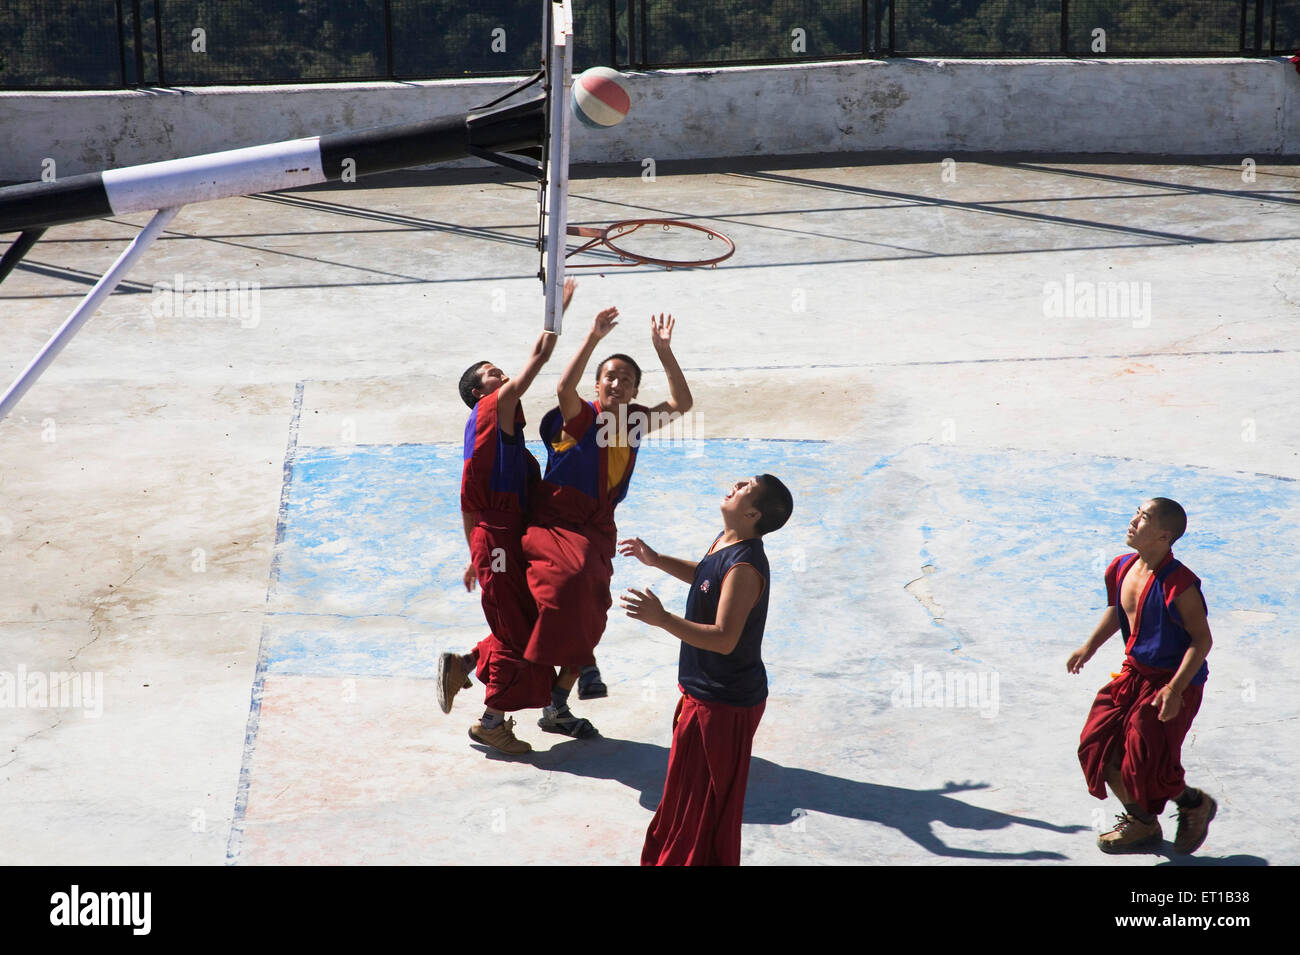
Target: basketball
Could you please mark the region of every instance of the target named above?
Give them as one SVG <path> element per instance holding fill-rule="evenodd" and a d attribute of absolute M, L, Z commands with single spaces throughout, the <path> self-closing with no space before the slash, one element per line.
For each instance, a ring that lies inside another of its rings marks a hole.
<path fill-rule="evenodd" d="M 592 67 L 575 78 L 573 85 L 572 108 L 577 119 L 585 125 L 594 128 L 607 128 L 617 125 L 625 118 L 630 108 L 630 97 L 622 83 L 622 74 L 607 67 Z"/>

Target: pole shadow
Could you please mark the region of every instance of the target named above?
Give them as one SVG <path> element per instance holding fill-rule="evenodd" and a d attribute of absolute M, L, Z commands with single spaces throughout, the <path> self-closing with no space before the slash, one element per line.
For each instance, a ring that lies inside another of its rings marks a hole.
<path fill-rule="evenodd" d="M 946 844 L 932 831 L 934 822 L 956 829 L 987 831 L 1020 825 L 1062 834 L 1087 831 L 1087 825 L 1065 826 L 977 807 L 952 797 L 957 793 L 988 788 L 989 783 L 949 782 L 942 789 L 916 790 L 865 782 L 780 765 L 758 756 L 752 759 L 743 822 L 753 824 L 786 826 L 810 811 L 881 824 L 894 829 L 934 855 L 950 858 L 1038 861 L 1065 860 L 1070 857 L 1052 851 L 998 852 L 963 849 Z M 669 749 L 657 745 L 602 737 L 585 741 L 565 741 L 533 756 L 531 762 L 540 769 L 590 778 L 613 780 L 640 792 L 639 804 L 648 811 L 657 808 L 666 774 Z"/>

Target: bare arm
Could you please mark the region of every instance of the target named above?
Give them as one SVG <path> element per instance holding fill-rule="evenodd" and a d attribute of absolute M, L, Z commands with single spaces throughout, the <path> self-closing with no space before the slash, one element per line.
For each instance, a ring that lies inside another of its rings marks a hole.
<path fill-rule="evenodd" d="M 582 346 L 570 361 L 557 386 L 557 396 L 564 421 L 571 421 L 581 410 L 582 402 L 577 389 L 597 343 L 609 333 L 617 324 L 616 320 L 618 313 L 617 308 L 611 307 L 603 310 L 595 316 L 592 326 L 583 342 Z"/>
<path fill-rule="evenodd" d="M 463 525 L 467 546 L 471 541 L 471 533 L 478 520 L 478 512 L 468 512 L 462 511 Z M 477 573 L 472 558 L 463 574 L 463 582 L 467 591 L 473 591 L 477 578 Z"/>
<path fill-rule="evenodd" d="M 514 377 L 501 386 L 498 398 L 498 414 L 499 426 L 505 434 L 514 434 L 514 414 L 516 405 L 552 354 L 557 338 L 554 332 L 542 331 L 523 369 Z M 565 282 L 561 309 L 566 312 L 577 286 L 576 280 L 569 278 Z"/>
<path fill-rule="evenodd" d="M 735 651 L 748 616 L 761 595 L 764 584 L 761 576 L 752 566 L 737 563 L 725 576 L 722 584 L 715 624 L 710 625 L 691 622 L 667 612 L 658 599 L 650 590 L 643 592 L 631 589 L 620 599 L 628 616 L 665 630 L 682 641 L 697 648 L 727 655 Z"/>
<path fill-rule="evenodd" d="M 1158 718 L 1162 721 L 1172 720 L 1181 709 L 1182 695 L 1206 658 L 1212 646 L 1212 638 L 1203 601 L 1198 588 L 1184 591 L 1177 596 L 1174 603 L 1190 641 L 1189 646 L 1171 682 L 1160 690 L 1151 704 L 1160 706 Z"/>
<path fill-rule="evenodd" d="M 1118 614 L 1123 611 L 1115 606 L 1108 606 L 1093 633 L 1084 644 L 1071 655 L 1067 663 L 1067 670 L 1071 673 L 1080 673 L 1083 666 L 1107 640 L 1120 629 Z"/>
<path fill-rule="evenodd" d="M 508 380 L 500 387 L 497 402 L 498 425 L 505 434 L 513 434 L 515 425 L 515 409 L 520 399 L 552 354 L 557 337 L 553 331 L 541 332 L 525 365 L 518 375 Z"/>
<path fill-rule="evenodd" d="M 646 565 L 662 571 L 688 584 L 693 583 L 698 562 L 694 562 L 657 553 L 639 538 L 631 538 L 619 542 L 619 553 L 625 556 L 633 556 Z"/>
<path fill-rule="evenodd" d="M 650 426 L 652 431 L 658 425 L 670 422 L 690 410 L 693 405 L 693 398 L 683 373 L 671 349 L 671 337 L 675 322 L 671 315 L 665 316 L 661 314 L 658 318 L 651 317 L 652 342 L 668 380 L 669 398 L 651 408 Z"/>

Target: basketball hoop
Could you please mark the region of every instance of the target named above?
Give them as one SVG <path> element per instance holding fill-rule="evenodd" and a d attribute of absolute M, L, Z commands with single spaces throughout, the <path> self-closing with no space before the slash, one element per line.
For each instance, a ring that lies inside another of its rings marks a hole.
<path fill-rule="evenodd" d="M 726 236 L 710 228 L 690 222 L 666 219 L 629 219 L 618 221 L 604 227 L 569 226 L 566 234 L 590 240 L 565 254 L 567 260 L 580 253 L 598 250 L 601 246 L 618 257 L 618 262 L 576 263 L 565 262 L 568 269 L 585 268 L 631 267 L 646 264 L 660 266 L 669 270 L 677 268 L 714 268 L 735 253 L 734 243 Z M 721 245 L 709 248 L 714 241 Z"/>

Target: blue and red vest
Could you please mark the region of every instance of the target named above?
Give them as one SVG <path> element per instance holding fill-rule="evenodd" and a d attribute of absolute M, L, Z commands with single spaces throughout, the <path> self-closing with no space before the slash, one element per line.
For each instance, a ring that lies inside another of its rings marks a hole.
<path fill-rule="evenodd" d="M 634 468 L 640 436 L 635 427 L 629 428 L 626 436 L 629 448 L 627 465 L 620 481 L 612 488 L 608 488 L 608 457 L 605 446 L 609 437 L 618 433 L 618 423 L 610 420 L 613 412 L 603 416 L 598 402 L 583 402 L 581 410 L 572 420 L 565 422 L 558 406 L 547 413 L 540 426 L 541 437 L 547 449 L 547 463 L 543 479 L 534 497 L 532 519 L 538 523 L 557 522 L 600 529 L 610 534 L 615 532 L 613 510 L 626 496 Z M 634 425 L 638 420 L 648 420 L 649 409 L 639 405 L 628 405 L 626 415 Z M 556 443 L 571 445 L 556 451 Z"/>
<path fill-rule="evenodd" d="M 1126 654 L 1138 663 L 1151 668 L 1174 671 L 1179 667 L 1191 641 L 1174 605 L 1179 594 L 1194 587 L 1200 593 L 1200 579 L 1174 558 L 1171 551 L 1148 580 L 1140 596 L 1135 616 L 1136 632 L 1130 633 L 1128 616 L 1119 604 L 1122 581 L 1137 559 L 1137 553 L 1121 555 L 1112 561 L 1105 574 L 1108 604 L 1115 607 L 1120 627 L 1126 642 Z M 1203 685 L 1208 678 L 1208 665 L 1204 661 L 1189 685 Z"/>
<path fill-rule="evenodd" d="M 714 625 L 723 582 L 730 569 L 741 564 L 748 564 L 761 574 L 764 589 L 747 617 L 739 642 L 729 655 L 700 649 L 683 642 L 680 649 L 678 682 L 683 691 L 695 699 L 735 706 L 756 706 L 768 697 L 768 683 L 761 653 L 770 587 L 770 572 L 761 537 L 741 541 L 708 554 L 698 563 L 687 601 L 685 620 Z"/>
<path fill-rule="evenodd" d="M 523 431 L 525 420 L 521 405 L 516 405 L 514 435 L 507 435 L 498 428 L 497 404 L 498 390 L 480 399 L 470 413 L 464 433 L 464 459 L 461 494 L 461 510 L 467 512 L 495 511 L 524 514 L 527 510 L 530 490 L 540 478 L 540 469 L 536 460 L 526 447 Z"/>

